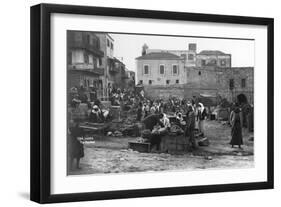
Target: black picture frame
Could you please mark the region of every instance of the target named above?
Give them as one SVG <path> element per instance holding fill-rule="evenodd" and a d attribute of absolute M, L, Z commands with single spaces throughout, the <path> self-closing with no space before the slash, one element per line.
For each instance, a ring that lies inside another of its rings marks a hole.
<path fill-rule="evenodd" d="M 30 39 L 31 55 L 30 57 L 31 67 L 31 150 L 30 154 L 31 158 L 30 190 L 31 194 L 30 199 L 35 202 L 46 203 L 95 200 L 129 198 L 153 196 L 161 196 L 185 194 L 220 192 L 263 189 L 272 189 L 274 186 L 274 150 L 273 144 L 274 124 L 274 76 L 273 66 L 274 60 L 274 20 L 269 18 L 204 14 L 143 10 L 80 6 L 47 4 L 40 4 L 31 7 L 31 34 Z M 192 21 L 196 22 L 245 24 L 250 25 L 262 25 L 267 26 L 267 56 L 268 60 L 267 67 L 268 80 L 267 89 L 268 96 L 267 101 L 268 106 L 267 110 L 268 114 L 267 125 L 267 182 L 256 182 L 232 184 L 212 185 L 162 188 L 98 192 L 91 192 L 68 194 L 51 194 L 50 173 L 51 168 L 50 153 L 51 142 L 50 144 L 51 115 L 50 112 L 51 102 L 50 79 L 51 81 L 50 60 L 50 37 L 51 27 L 50 17 L 52 13 L 60 13 L 122 17 L 145 18 L 168 20 Z"/>

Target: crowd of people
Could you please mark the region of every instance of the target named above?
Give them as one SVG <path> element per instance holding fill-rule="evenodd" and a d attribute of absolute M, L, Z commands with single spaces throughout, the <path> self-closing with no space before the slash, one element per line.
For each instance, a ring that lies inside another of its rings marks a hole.
<path fill-rule="evenodd" d="M 118 89 L 111 91 L 110 96 L 111 106 L 120 106 L 121 110 L 133 111 L 136 116 L 135 122 L 141 123 L 142 136 L 148 138 L 152 149 L 155 145 L 157 151 L 161 150 L 160 149 L 161 138 L 169 133 L 173 124 L 178 125 L 183 130 L 187 143 L 187 147 L 190 149 L 196 149 L 197 145 L 195 139 L 195 132 L 198 131 L 198 134 L 203 137 L 205 136 L 205 121 L 208 116 L 207 110 L 204 106 L 203 103 L 197 102 L 193 99 L 189 100 L 172 97 L 167 100 L 159 99 L 149 99 L 144 96 L 144 92 L 142 89 L 138 94 L 134 91 L 123 89 L 124 90 Z M 90 101 L 79 89 L 77 92 L 72 94 L 72 98 L 68 105 L 73 108 L 78 107 L 80 103 L 87 103 L 90 111 L 87 118 L 87 121 L 97 123 L 104 123 L 110 115 L 110 111 L 102 108 L 100 100 L 96 97 L 93 97 Z M 71 141 L 69 142 L 70 162 L 70 166 L 72 166 L 73 160 L 76 159 L 76 167 L 79 168 L 79 159 L 84 156 L 83 146 L 78 138 L 83 136 L 83 131 L 79 129 L 80 119 L 70 119 L 69 129 L 68 133 Z M 242 132 L 243 122 L 242 111 L 239 104 L 235 104 L 231 109 L 229 121 L 231 126 L 231 139 L 230 144 L 233 148 L 237 144 L 240 149 L 243 144 Z M 175 117 L 172 124 L 169 117 Z"/>
<path fill-rule="evenodd" d="M 197 105 L 189 101 L 183 103 L 185 104 L 174 105 L 179 109 L 174 112 L 173 111 L 169 111 L 172 117 L 175 117 L 173 123 L 180 127 L 184 132 L 184 136 L 186 137 L 187 145 L 187 149 L 195 149 L 197 148 L 195 140 L 195 131 L 196 121 L 198 122 L 199 130 L 199 135 L 204 137 L 204 122 L 206 118 L 206 110 L 201 102 Z M 156 150 L 159 150 L 161 139 L 163 136 L 170 132 L 171 126 L 170 120 L 164 110 L 164 108 L 161 103 L 156 105 L 152 104 L 150 107 L 150 111 L 147 110 L 147 105 L 144 107 L 139 106 L 138 111 L 138 120 L 141 116 L 141 114 L 144 114 L 141 121 L 144 125 L 144 130 L 149 130 L 151 133 L 150 137 L 151 141 L 151 145 L 152 149 L 156 144 Z"/>

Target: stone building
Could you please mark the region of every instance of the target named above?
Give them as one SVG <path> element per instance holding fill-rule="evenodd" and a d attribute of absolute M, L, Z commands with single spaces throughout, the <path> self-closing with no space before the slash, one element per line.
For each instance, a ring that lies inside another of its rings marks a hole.
<path fill-rule="evenodd" d="M 127 69 L 126 67 L 125 71 L 125 75 L 123 76 L 124 88 L 125 88 L 129 90 L 134 90 L 135 82 L 135 72 Z"/>
<path fill-rule="evenodd" d="M 171 53 L 178 56 L 182 58 L 184 66 L 185 67 L 195 67 L 196 65 L 196 56 L 197 46 L 195 43 L 192 43 L 188 44 L 188 50 L 171 50 L 153 49 L 149 49 L 147 45 L 145 44 L 143 47 L 143 52 L 145 52 L 145 54 L 151 53 L 162 52 Z"/>
<path fill-rule="evenodd" d="M 114 39 L 107 33 L 96 33 L 100 40 L 100 47 L 101 49 L 104 53 L 101 64 L 104 69 L 103 84 L 104 92 L 105 96 L 109 96 L 110 89 L 111 90 L 115 88 L 124 88 L 124 81 L 123 81 L 126 76 L 125 69 L 126 67 L 122 60 L 119 59 L 114 56 Z"/>
<path fill-rule="evenodd" d="M 196 67 L 216 67 L 227 68 L 231 67 L 231 56 L 230 54 L 226 54 L 220 51 L 216 50 L 204 50 L 197 54 L 196 55 Z"/>
<path fill-rule="evenodd" d="M 96 33 L 100 40 L 100 47 L 104 54 L 103 58 L 102 59 L 102 66 L 105 70 L 104 69 L 103 83 L 103 87 L 105 90 L 106 95 L 107 93 L 106 88 L 110 85 L 112 84 L 114 74 L 118 72 L 118 69 L 115 68 L 114 61 L 114 41 L 112 37 L 109 34 L 105 33 Z"/>
<path fill-rule="evenodd" d="M 238 96 L 241 98 L 243 95 L 243 103 L 246 98 L 248 103 L 253 103 L 253 94 L 254 82 L 253 78 L 254 76 L 254 72 L 253 67 L 230 67 L 226 68 L 218 67 L 206 67 L 208 68 L 200 67 L 195 67 L 191 68 L 187 68 L 187 82 L 185 85 L 186 90 L 184 95 L 186 98 L 202 94 L 211 96 L 224 98 L 231 102 L 237 101 Z"/>
<path fill-rule="evenodd" d="M 137 62 L 137 71 L 138 83 L 140 84 L 153 86 L 154 85 L 163 85 L 161 86 L 167 85 L 182 84 L 186 82 L 186 74 L 184 68 L 184 62 L 183 58 L 172 53 L 166 52 L 152 52 L 148 53 L 136 58 Z"/>
<path fill-rule="evenodd" d="M 231 67 L 233 68 L 219 69 L 217 74 L 218 88 L 218 94 L 230 101 L 247 102 L 251 104 L 255 103 L 254 102 L 254 68 L 252 67 Z"/>
<path fill-rule="evenodd" d="M 104 73 L 104 69 L 101 62 L 104 55 L 103 51 L 101 51 L 99 38 L 92 32 L 68 31 L 67 34 L 67 89 L 69 90 L 73 87 L 82 87 L 86 89 L 94 88 L 98 91 L 102 90 L 103 86 L 103 82 L 102 78 Z"/>
<path fill-rule="evenodd" d="M 83 31 L 68 31 L 67 36 L 67 59 L 68 75 L 67 79 L 68 83 L 68 90 L 73 87 L 83 87 L 85 90 L 90 92 L 94 90 L 101 101 L 108 101 L 110 91 L 114 88 L 124 88 L 126 85 L 124 80 L 127 76 L 125 69 L 125 64 L 120 60 L 114 56 L 114 40 L 108 33 L 99 33 Z"/>
<path fill-rule="evenodd" d="M 117 89 L 117 88 L 121 88 L 121 89 L 125 87 L 125 83 L 124 80 L 127 77 L 125 64 L 120 60 L 116 58 L 113 58 L 114 65 L 112 69 L 111 67 L 109 70 L 109 82 L 111 87 Z M 113 69 L 114 71 L 114 72 L 112 71 Z"/>
<path fill-rule="evenodd" d="M 227 54 L 216 50 L 204 50 L 196 54 L 196 44 L 189 44 L 188 50 L 159 50 L 149 49 L 146 44 L 146 49 L 142 56 L 136 58 L 137 64 L 137 79 L 138 83 L 143 84 L 147 96 L 153 98 L 157 97 L 166 99 L 172 96 L 185 97 L 183 98 L 189 99 L 200 96 L 217 97 L 217 100 L 224 98 L 231 102 L 236 101 L 253 103 L 253 90 L 254 86 L 253 80 L 254 74 L 253 67 L 231 67 L 231 54 Z M 179 71 L 178 76 L 174 76 L 171 68 L 172 68 L 174 64 L 178 65 Z M 168 72 L 163 74 L 159 71 L 162 64 Z"/>
<path fill-rule="evenodd" d="M 127 75 L 129 80 L 133 81 L 134 85 L 135 83 L 135 76 L 136 76 L 134 71 L 133 71 L 126 69 Z"/>

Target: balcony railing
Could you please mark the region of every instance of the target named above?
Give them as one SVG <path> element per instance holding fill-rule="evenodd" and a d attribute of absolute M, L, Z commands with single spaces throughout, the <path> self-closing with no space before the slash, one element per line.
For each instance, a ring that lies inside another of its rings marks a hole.
<path fill-rule="evenodd" d="M 119 73 L 119 71 L 120 71 L 118 67 L 112 66 L 114 67 L 109 67 L 109 72 L 115 73 Z"/>
<path fill-rule="evenodd" d="M 96 46 L 98 45 L 92 45 L 84 41 L 73 40 L 73 39 L 68 42 L 68 47 L 71 48 L 75 48 L 84 49 L 92 53 L 97 56 L 102 57 L 104 56 L 104 52 L 100 50 L 101 49 Z"/>
<path fill-rule="evenodd" d="M 74 70 L 88 72 L 94 73 L 98 75 L 104 75 L 104 68 L 95 67 L 93 64 L 88 64 L 80 63 L 82 64 L 77 63 L 79 64 L 74 64 L 68 65 L 68 69 L 70 70 Z"/>
<path fill-rule="evenodd" d="M 128 73 L 124 72 L 121 73 L 121 78 L 124 79 L 128 79 L 129 77 Z"/>

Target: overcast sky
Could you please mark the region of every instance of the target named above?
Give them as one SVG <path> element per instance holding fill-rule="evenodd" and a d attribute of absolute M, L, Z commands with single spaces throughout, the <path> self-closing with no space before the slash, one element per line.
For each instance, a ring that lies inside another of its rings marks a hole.
<path fill-rule="evenodd" d="M 126 67 L 130 70 L 136 71 L 136 62 L 135 57 L 141 56 L 142 46 L 146 43 L 150 49 L 178 50 L 188 50 L 188 43 L 197 43 L 197 53 L 203 50 L 218 50 L 232 55 L 232 67 L 241 67 L 254 66 L 254 40 L 246 40 L 220 39 L 204 38 L 182 37 L 158 36 L 145 35 L 141 35 L 115 34 L 109 34 L 114 40 L 114 56 L 120 59 L 122 57 Z"/>

